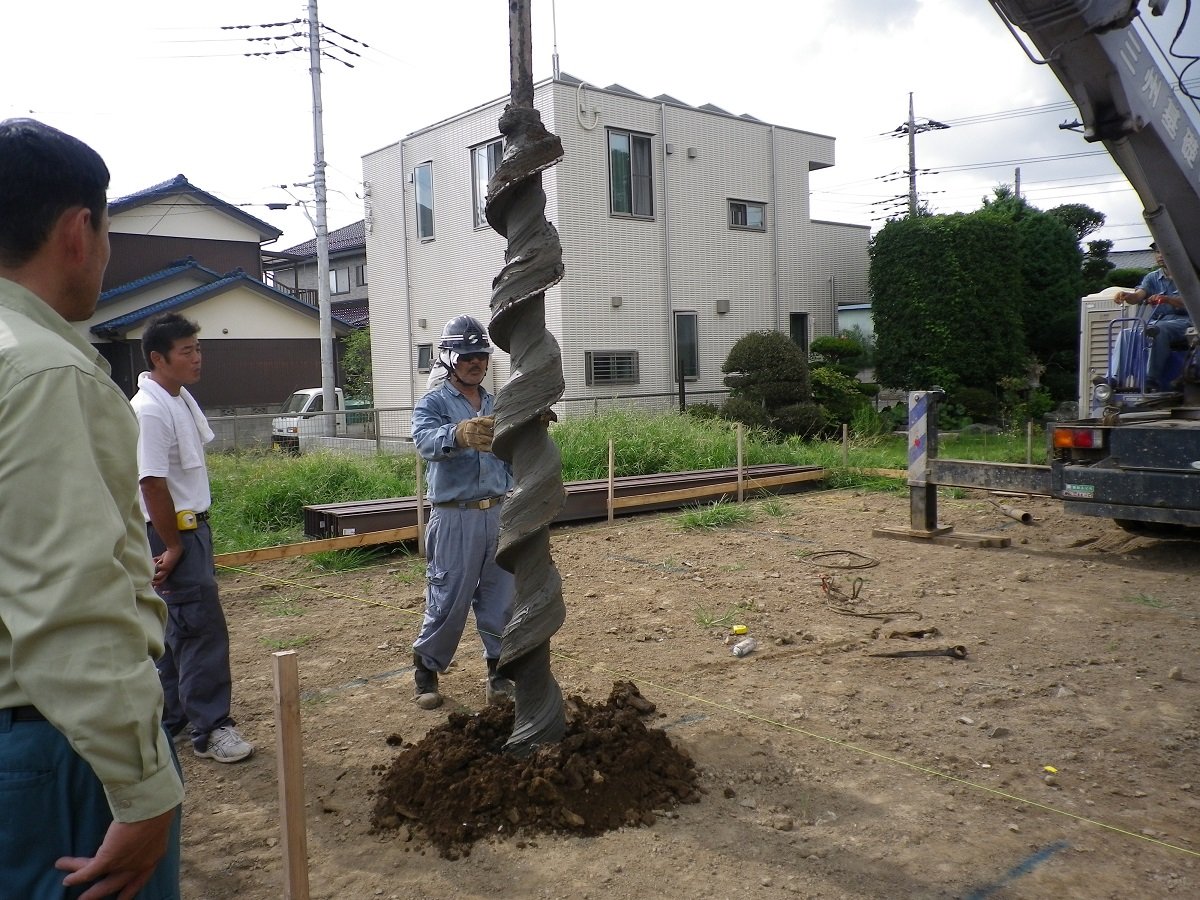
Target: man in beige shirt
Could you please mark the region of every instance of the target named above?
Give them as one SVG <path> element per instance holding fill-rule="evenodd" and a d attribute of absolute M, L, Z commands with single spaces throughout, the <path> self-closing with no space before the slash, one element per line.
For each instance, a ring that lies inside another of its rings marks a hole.
<path fill-rule="evenodd" d="M 0 895 L 27 898 L 63 896 L 63 885 L 85 887 L 82 900 L 111 896 L 178 898 L 178 815 L 184 792 L 170 741 L 161 726 L 162 692 L 153 662 L 163 649 L 164 604 L 152 591 L 150 554 L 137 497 L 137 420 L 100 355 L 67 324 L 88 319 L 94 310 L 109 254 L 106 196 L 109 174 L 101 158 L 87 145 L 37 121 L 0 121 L 0 491 L 0 782 Z"/>

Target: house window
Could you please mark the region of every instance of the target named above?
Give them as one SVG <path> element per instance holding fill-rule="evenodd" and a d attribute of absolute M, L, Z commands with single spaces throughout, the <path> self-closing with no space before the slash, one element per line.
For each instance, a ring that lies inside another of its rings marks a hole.
<path fill-rule="evenodd" d="M 697 314 L 693 312 L 676 312 L 674 316 L 676 365 L 675 378 L 677 382 L 681 372 L 685 380 L 698 378 L 698 327 Z"/>
<path fill-rule="evenodd" d="M 349 292 L 349 268 L 339 268 L 329 270 L 329 280 L 330 290 L 332 294 L 343 294 Z"/>
<path fill-rule="evenodd" d="M 417 345 L 417 369 L 419 373 L 429 373 L 432 368 L 432 343 L 425 343 Z"/>
<path fill-rule="evenodd" d="M 488 183 L 501 162 L 503 150 L 503 140 L 496 140 L 474 148 L 471 150 L 472 161 L 474 211 L 474 224 L 476 228 L 486 227 L 485 207 Z"/>
<path fill-rule="evenodd" d="M 608 135 L 610 190 L 610 210 L 612 215 L 645 218 L 654 218 L 651 148 L 652 144 L 650 136 L 623 131 L 609 130 Z"/>
<path fill-rule="evenodd" d="M 624 351 L 585 351 L 585 381 L 587 385 L 635 384 L 640 382 L 638 351 L 628 350 Z"/>
<path fill-rule="evenodd" d="M 413 178 L 416 208 L 417 236 L 420 241 L 430 241 L 434 239 L 433 198 L 433 183 L 432 162 L 427 162 L 415 167 Z"/>
<path fill-rule="evenodd" d="M 766 231 L 765 216 L 765 204 L 738 200 L 729 200 L 729 227 L 734 229 L 760 231 Z"/>
<path fill-rule="evenodd" d="M 809 317 L 807 313 L 800 313 L 794 312 L 789 314 L 789 335 L 792 341 L 807 355 L 809 351 L 809 327 L 808 323 Z"/>
<path fill-rule="evenodd" d="M 360 287 L 368 285 L 367 276 L 367 266 L 365 263 L 354 267 L 355 286 Z"/>

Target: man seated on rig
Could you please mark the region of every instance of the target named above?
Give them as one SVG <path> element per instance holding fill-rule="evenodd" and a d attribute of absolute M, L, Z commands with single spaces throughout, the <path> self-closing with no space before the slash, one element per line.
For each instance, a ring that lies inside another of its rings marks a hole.
<path fill-rule="evenodd" d="M 1113 299 L 1119 304 L 1152 304 L 1157 307 L 1146 323 L 1146 336 L 1152 340 L 1146 376 L 1145 389 L 1150 392 L 1168 389 L 1165 377 L 1170 360 L 1171 344 L 1183 341 L 1191 321 L 1178 289 L 1156 244 L 1152 243 L 1149 248 L 1153 251 L 1157 268 L 1146 275 L 1135 290 L 1118 292 Z"/>

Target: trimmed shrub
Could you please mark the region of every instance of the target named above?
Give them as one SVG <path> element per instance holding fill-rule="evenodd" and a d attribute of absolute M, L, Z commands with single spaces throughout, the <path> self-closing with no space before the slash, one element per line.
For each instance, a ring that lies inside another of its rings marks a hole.
<path fill-rule="evenodd" d="M 810 371 L 813 401 L 824 409 L 828 417 L 838 424 L 851 421 L 856 409 L 866 404 L 867 400 L 858 381 L 828 366 L 817 366 Z"/>
<path fill-rule="evenodd" d="M 1139 268 L 1115 268 L 1106 273 L 1104 280 L 1106 286 L 1116 286 L 1129 289 L 1138 287 L 1142 279 L 1152 270 Z"/>
<path fill-rule="evenodd" d="M 835 426 L 824 408 L 814 403 L 800 403 L 781 407 L 775 411 L 773 423 L 776 429 L 785 434 L 803 437 L 818 437 L 828 434 Z"/>
<path fill-rule="evenodd" d="M 761 403 L 739 396 L 730 396 L 719 409 L 721 418 L 734 422 L 739 422 L 749 427 L 765 429 L 771 427 L 771 419 Z"/>
<path fill-rule="evenodd" d="M 808 362 L 801 348 L 781 332 L 761 331 L 747 333 L 735 343 L 721 369 L 726 375 L 724 380 L 735 396 L 758 402 L 768 411 L 780 406 L 807 401 L 809 397 L 809 379 Z"/>

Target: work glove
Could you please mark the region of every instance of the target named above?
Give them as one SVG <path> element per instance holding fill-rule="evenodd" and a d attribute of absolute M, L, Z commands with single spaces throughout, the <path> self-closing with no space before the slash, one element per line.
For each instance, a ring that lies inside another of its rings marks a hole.
<path fill-rule="evenodd" d="M 472 449 L 482 452 L 491 452 L 494 429 L 494 416 L 483 416 L 460 421 L 455 428 L 455 441 L 459 447 Z"/>

